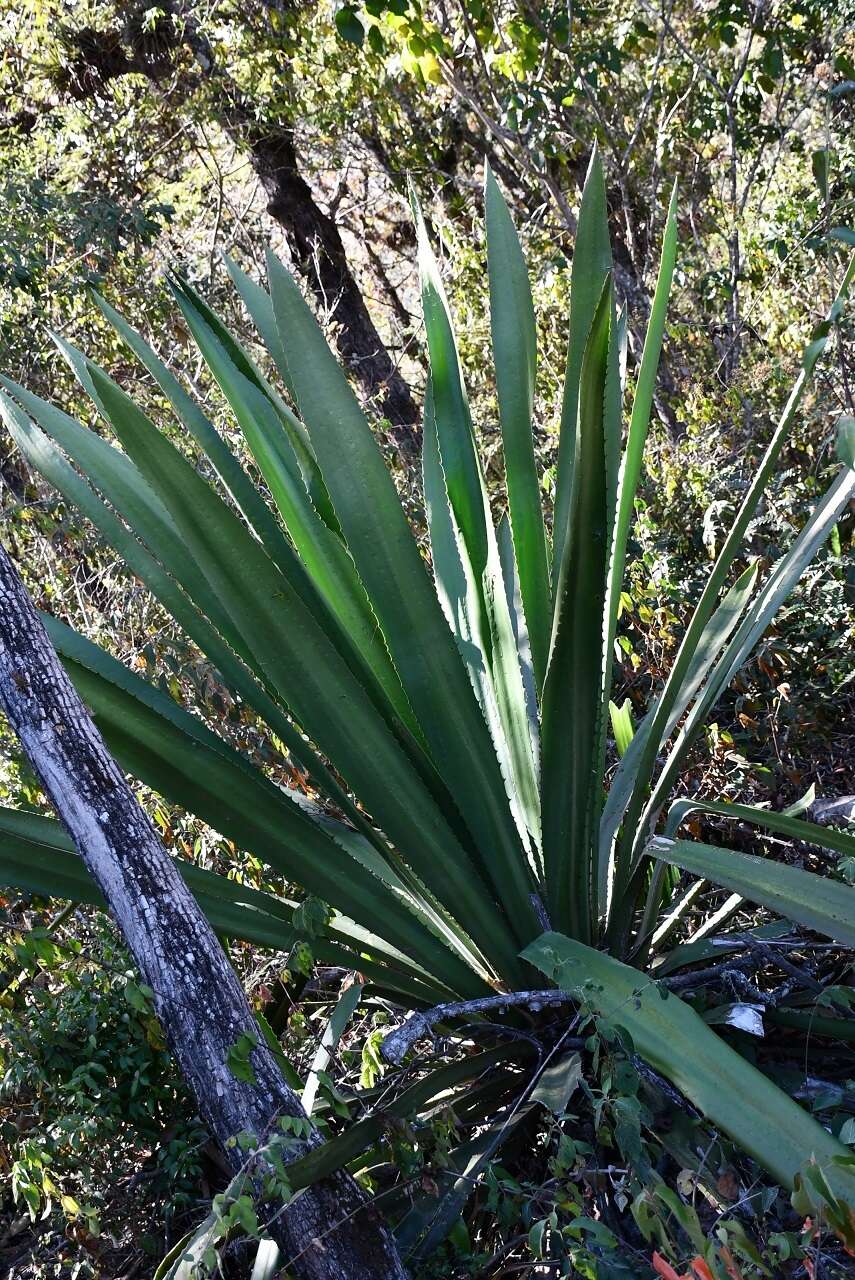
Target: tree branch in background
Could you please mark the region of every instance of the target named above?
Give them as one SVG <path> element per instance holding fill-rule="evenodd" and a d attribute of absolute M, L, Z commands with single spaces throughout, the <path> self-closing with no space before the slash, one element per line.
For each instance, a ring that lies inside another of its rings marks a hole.
<path fill-rule="evenodd" d="M 300 170 L 293 128 L 288 118 L 266 121 L 218 63 L 211 45 L 199 28 L 191 4 L 167 8 L 153 30 L 137 31 L 129 25 L 121 32 L 87 27 L 65 34 L 70 57 L 57 80 L 57 87 L 79 102 L 103 94 L 111 81 L 129 75 L 141 75 L 170 94 L 188 97 L 202 89 L 210 93 L 214 112 L 228 137 L 248 154 L 267 198 L 267 211 L 283 230 L 295 265 L 306 280 L 316 300 L 334 324 L 333 341 L 342 360 L 355 377 L 366 399 L 392 423 L 397 445 L 407 453 L 418 448 L 420 414 L 407 385 L 380 336 L 354 276 L 335 220 L 321 209 Z M 180 67 L 180 50 L 190 50 L 197 72 Z"/>
<path fill-rule="evenodd" d="M 251 125 L 246 128 L 243 144 L 249 147 L 254 167 L 268 198 L 267 211 L 285 229 L 293 260 L 310 285 L 317 300 L 335 325 L 334 341 L 340 357 L 355 376 L 366 394 L 398 430 L 395 438 L 402 449 L 416 446 L 418 411 L 408 387 L 377 332 L 350 267 L 336 222 L 318 206 L 307 183 L 300 173 L 292 131 L 282 128 L 273 129 Z"/>
<path fill-rule="evenodd" d="M 0 545 L 0 702 L 32 765 L 105 898 L 153 998 L 154 1008 L 201 1114 L 236 1173 L 246 1158 L 240 1146 L 227 1144 L 237 1133 L 254 1133 L 260 1146 L 278 1134 L 280 1117 L 293 1117 L 305 1123 L 306 1136 L 289 1141 L 282 1158 L 295 1158 L 323 1143 L 317 1131 L 308 1123 L 299 1096 L 286 1084 L 272 1051 L 261 1036 L 236 975 L 214 933 L 132 793 L 52 647 L 43 626 L 5 549 Z M 363 1191 L 344 1170 L 301 1193 L 275 1216 L 269 1228 L 294 1276 L 307 1280 L 405 1280 L 393 1240 Z M 243 1035 L 255 1040 L 245 1078 L 237 1079 L 228 1066 L 230 1052 Z"/>

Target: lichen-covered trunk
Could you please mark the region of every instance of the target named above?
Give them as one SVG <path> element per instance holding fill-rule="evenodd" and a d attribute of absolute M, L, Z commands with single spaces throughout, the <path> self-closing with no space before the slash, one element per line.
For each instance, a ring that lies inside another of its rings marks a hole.
<path fill-rule="evenodd" d="M 249 1130 L 262 1142 L 276 1133 L 279 1116 L 305 1117 L 299 1097 L 288 1087 L 269 1048 L 261 1038 L 251 1057 L 255 1082 L 235 1079 L 226 1063 L 229 1050 L 243 1032 L 256 1032 L 256 1025 L 241 985 L 211 928 L 132 793 L 56 655 L 39 618 L 7 553 L 0 545 L 0 701 L 33 766 L 105 898 L 144 979 L 154 994 L 154 1005 L 176 1059 L 197 1100 L 200 1113 L 236 1171 L 244 1158 L 239 1147 L 225 1145 L 230 1137 Z M 297 1196 L 270 1226 L 291 1275 L 309 1280 L 403 1280 L 405 1274 L 390 1234 L 355 1181 L 343 1170 Z M 295 1157 L 323 1141 L 314 1129 L 290 1154 Z"/>

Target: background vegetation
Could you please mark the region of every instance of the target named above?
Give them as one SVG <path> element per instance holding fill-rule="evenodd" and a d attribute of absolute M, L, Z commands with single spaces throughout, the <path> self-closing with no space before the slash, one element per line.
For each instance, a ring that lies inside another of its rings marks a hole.
<path fill-rule="evenodd" d="M 485 157 L 509 194 L 532 274 L 541 353 L 536 422 L 547 500 L 554 480 L 572 243 L 584 174 L 595 138 L 605 161 L 618 291 L 629 307 L 629 378 L 634 376 L 672 180 L 680 180 L 680 251 L 661 381 L 630 550 L 622 694 L 638 710 L 665 673 L 705 573 L 770 434 L 810 328 L 832 298 L 829 235 L 853 240 L 855 17 L 844 4 L 807 3 L 429 4 L 398 1 L 360 5 L 18 4 L 2 12 L 0 296 L 4 372 L 89 421 L 92 412 L 49 341 L 48 327 L 71 339 L 151 405 L 159 403 L 86 295 L 93 283 L 188 381 L 218 427 L 234 430 L 160 278 L 176 265 L 249 344 L 255 341 L 225 276 L 223 250 L 260 279 L 267 244 L 295 266 L 362 395 L 382 412 L 389 461 L 417 519 L 420 480 L 411 445 L 426 375 L 413 232 L 404 190 L 410 174 L 445 248 L 444 270 L 493 491 L 502 490 L 491 369 L 480 195 Z M 150 1275 L 170 1244 L 199 1219 L 225 1179 L 164 1052 L 157 1025 L 108 924 L 93 911 L 9 893 L 3 909 L 1 1157 L 6 1184 L 0 1251 L 16 1275 Z M 607 1045 L 588 1078 L 584 1128 L 544 1122 L 535 1139 L 552 1161 L 550 1182 L 533 1181 L 523 1153 L 487 1166 L 481 1190 L 429 1275 L 531 1273 L 542 1254 L 588 1275 L 651 1274 L 652 1251 L 673 1237 L 678 1268 L 712 1237 L 731 1250 L 744 1274 L 846 1274 L 840 1249 L 804 1225 L 734 1152 L 712 1172 L 694 1169 L 674 1137 L 675 1183 L 656 1194 L 652 1180 L 630 1228 L 620 1226 L 622 1170 L 644 1178 L 646 1110 L 631 1063 Z M 854 512 L 844 519 L 727 697 L 681 782 L 691 795 L 751 798 L 775 809 L 855 793 L 851 654 Z M 267 766 L 258 726 L 81 518 L 30 473 L 6 439 L 0 445 L 4 534 L 37 600 L 208 716 L 239 747 Z M 805 405 L 751 536 L 751 550 L 768 564 L 805 520 L 829 464 L 833 423 L 854 404 L 844 341 Z M 343 978 L 314 966 L 310 946 L 285 957 L 235 944 L 232 954 L 247 987 L 304 1075 Z M 853 1109 L 851 1053 L 836 1041 L 793 1045 L 785 1028 L 768 1026 L 763 1048 L 791 1089 L 837 1129 Z M 142 793 L 165 836 L 179 855 L 257 886 L 277 888 L 261 864 L 186 815 Z M 394 1161 L 407 1179 L 435 1179 L 454 1135 L 455 1117 L 441 1112 L 417 1138 L 402 1124 L 387 1136 Z M 382 1011 L 354 1017 L 336 1059 L 335 1088 L 376 1080 Z M 0 797 L 36 809 L 43 799 L 12 741 L 6 741 Z M 851 959 L 838 949 L 810 954 L 809 976 L 848 998 Z M 697 896 L 679 939 L 705 928 L 728 897 L 712 889 Z M 715 841 L 716 818 L 696 818 L 693 834 Z M 250 1265 L 237 1242 L 225 1259 L 238 1275 Z M 763 922 L 743 907 L 730 926 L 740 932 Z M 831 859 L 830 874 L 855 881 L 851 861 Z"/>

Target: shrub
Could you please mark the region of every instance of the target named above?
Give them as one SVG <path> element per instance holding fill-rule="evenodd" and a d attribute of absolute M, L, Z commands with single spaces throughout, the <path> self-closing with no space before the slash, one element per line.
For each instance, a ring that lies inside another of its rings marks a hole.
<path fill-rule="evenodd" d="M 35 1222 L 52 1211 L 70 1224 L 69 1239 L 84 1245 L 98 1236 L 107 1202 L 120 1195 L 118 1172 L 145 1165 L 149 1202 L 161 1210 L 167 1228 L 191 1206 L 199 1174 L 199 1145 L 205 1140 L 144 991 L 133 980 L 133 971 L 109 924 L 95 913 L 91 924 L 81 912 L 74 924 L 86 946 L 44 928 L 9 935 L 0 952 L 14 979 L 7 985 L 0 1011 L 0 1141 L 9 1155 L 12 1202 Z"/>
<path fill-rule="evenodd" d="M 855 1172 L 843 1146 L 655 976 L 663 961 L 657 928 L 680 868 L 845 944 L 855 941 L 855 891 L 831 878 L 675 836 L 692 803 L 680 800 L 657 835 L 688 748 L 855 490 L 852 421 L 840 427 L 841 468 L 792 544 L 759 583 L 759 564 L 740 565 L 741 547 L 855 272 L 851 264 L 826 320 L 815 330 L 782 417 L 714 562 L 665 680 L 640 725 L 609 702 L 624 568 L 677 248 L 676 192 L 670 207 L 647 336 L 624 434 L 624 321 L 615 304 L 602 170 L 595 154 L 584 190 L 572 274 L 569 340 L 551 538 L 547 532 L 531 439 L 536 361 L 533 306 L 520 246 L 497 185 L 488 174 L 486 208 L 493 341 L 509 510 L 494 527 L 445 296 L 421 217 L 416 211 L 430 377 L 424 413 L 423 474 L 433 578 L 419 549 L 369 424 L 291 275 L 271 255 L 268 293 L 230 264 L 232 276 L 282 378 L 277 390 L 185 281 L 172 280 L 180 312 L 237 420 L 277 514 L 200 409 L 151 350 L 104 301 L 101 308 L 156 382 L 218 479 L 210 482 L 107 375 L 60 337 L 57 343 L 125 450 L 121 452 L 50 404 L 7 380 L 3 416 L 26 457 L 92 520 L 220 672 L 225 684 L 267 724 L 274 744 L 303 768 L 320 803 L 280 787 L 167 696 L 56 620 L 47 620 L 52 638 L 120 763 L 149 786 L 194 813 L 334 910 L 311 939 L 317 958 L 359 970 L 377 992 L 417 1011 L 444 1003 L 447 1026 L 474 1016 L 470 1001 L 552 985 L 528 1001 L 559 1008 L 562 996 L 666 1079 L 781 1182 L 852 1237 L 843 1203 L 855 1201 Z M 91 902 L 97 894 L 56 823 L 6 811 L 0 850 L 5 880 Z M 308 935 L 302 908 L 199 869 L 181 866 L 218 932 L 287 948 Z M 517 1080 L 526 1039 L 439 1070 L 418 1095 L 424 1104 L 453 1084 L 458 1102 L 489 1066 L 494 1083 L 485 1097 L 473 1086 L 469 1115 L 488 1114 Z M 853 839 L 762 809 L 711 802 L 714 813 L 851 854 Z M 370 1116 L 288 1170 L 294 1188 L 346 1161 L 378 1138 Z M 610 718 L 621 762 L 606 765 Z"/>

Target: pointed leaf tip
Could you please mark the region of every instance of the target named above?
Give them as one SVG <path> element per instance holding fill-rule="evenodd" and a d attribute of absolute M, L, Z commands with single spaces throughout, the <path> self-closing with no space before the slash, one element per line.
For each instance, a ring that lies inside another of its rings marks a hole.
<path fill-rule="evenodd" d="M 407 195 L 416 229 L 418 235 L 419 228 L 424 228 L 424 218 L 418 193 L 412 177 L 408 172 L 407 179 Z"/>

